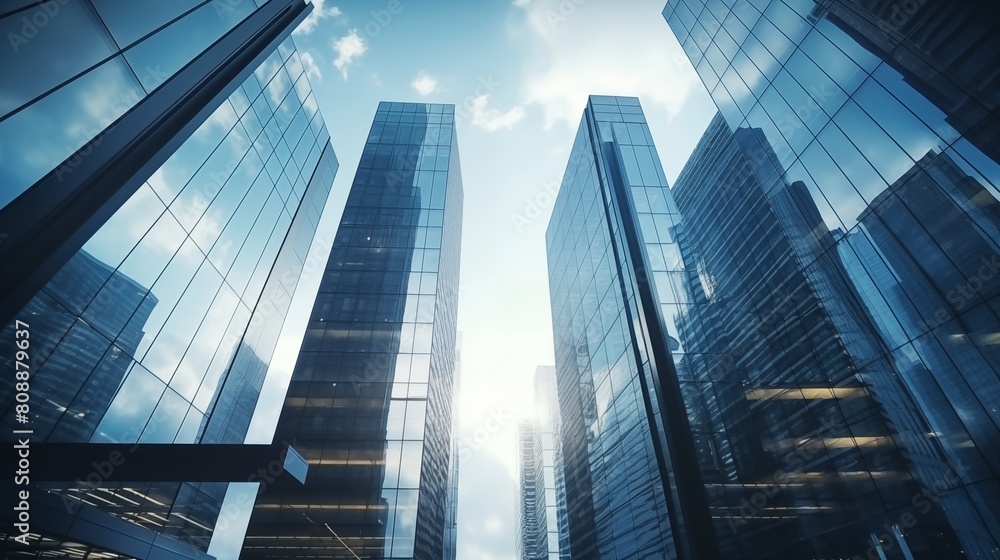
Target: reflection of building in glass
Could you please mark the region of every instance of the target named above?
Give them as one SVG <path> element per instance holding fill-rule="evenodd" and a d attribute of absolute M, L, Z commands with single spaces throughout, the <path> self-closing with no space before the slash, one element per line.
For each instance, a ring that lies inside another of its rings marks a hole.
<path fill-rule="evenodd" d="M 214 394 L 212 402 L 208 406 L 209 416 L 202 430 L 202 443 L 233 443 L 242 442 L 245 437 L 268 370 L 268 364 L 261 359 L 249 344 L 241 343 L 233 354 L 232 363 L 227 366 L 228 373 Z"/>
<path fill-rule="evenodd" d="M 42 426 L 34 435 L 51 441 L 86 441 L 91 437 L 128 371 L 135 350 L 143 336 L 142 326 L 157 303 L 156 297 L 132 279 L 100 262 L 85 251 L 80 251 L 24 309 L 22 317 L 36 331 L 47 335 L 36 341 L 32 353 L 44 358 L 31 364 L 37 374 L 31 388 L 31 397 L 50 406 L 36 406 L 39 416 L 34 420 Z M 96 331 L 108 330 L 127 322 L 128 326 L 123 329 L 114 345 Z M 5 431 L 20 429 L 11 414 L 3 418 Z M 101 298 L 91 297 L 102 286 L 106 286 Z M 3 330 L 12 340 L 13 328 Z M 81 372 L 79 368 L 89 366 L 93 371 Z M 137 320 L 128 322 L 133 312 Z M 55 342 L 59 351 L 53 351 Z"/>
<path fill-rule="evenodd" d="M 995 25 L 998 15 L 996 6 L 988 3 L 965 0 L 958 2 L 919 2 L 905 3 L 892 0 L 842 0 L 838 1 L 817 1 L 814 13 L 834 23 L 855 41 L 882 59 L 902 76 L 904 81 L 948 115 L 945 122 L 993 160 L 1000 158 L 1000 78 L 994 70 L 1000 63 L 1000 38 Z"/>
<path fill-rule="evenodd" d="M 311 465 L 306 485 L 273 485 L 258 498 L 241 558 L 294 558 L 311 555 L 332 558 L 438 559 L 443 556 L 451 466 L 453 386 L 456 357 L 456 314 L 462 203 L 462 187 L 452 105 L 381 102 L 361 158 L 292 377 L 274 439 L 292 441 Z"/>
<path fill-rule="evenodd" d="M 810 557 L 820 554 L 849 557 L 883 525 L 892 526 L 921 489 L 909 473 L 894 432 L 906 416 L 893 409 L 886 418 L 882 408 L 903 407 L 903 402 L 877 398 L 893 376 L 877 356 L 878 338 L 851 289 L 831 238 L 803 184 L 778 179 L 766 191 L 742 148 L 761 139 L 759 130 L 739 128 L 734 134 L 721 116 L 715 117 L 672 189 L 684 221 L 674 230 L 681 251 L 689 292 L 685 304 L 663 318 L 676 325 L 680 344 L 677 359 L 723 557 L 758 558 Z M 917 554 L 945 554 L 957 544 L 940 508 L 931 508 L 921 517 L 928 534 L 907 534 L 907 545 Z"/>
<path fill-rule="evenodd" d="M 955 527 L 962 531 L 964 545 L 972 549 L 990 550 L 990 528 L 998 529 L 1000 512 L 982 501 L 987 499 L 975 485 L 968 489 L 952 472 L 957 468 L 974 478 L 990 477 L 990 471 L 975 449 L 995 445 L 996 437 L 988 417 L 962 414 L 969 410 L 991 410 L 1000 396 L 993 377 L 985 374 L 992 364 L 1000 363 L 1000 354 L 990 338 L 996 336 L 998 323 L 990 318 L 986 304 L 1000 296 L 1000 256 L 996 240 L 1000 239 L 1000 208 L 992 194 L 945 155 L 931 151 L 886 190 L 859 217 L 859 226 L 845 239 L 840 252 L 856 262 L 851 274 L 883 337 L 892 349 L 900 381 L 917 407 L 924 438 L 914 438 L 914 452 L 923 451 L 914 468 L 923 485 L 948 489 L 941 499 Z M 923 334 L 930 328 L 935 335 Z"/>
<path fill-rule="evenodd" d="M 1000 361 L 994 349 L 1000 327 L 1000 289 L 994 278 L 994 259 L 1000 248 L 1000 218 L 997 209 L 1000 175 L 996 137 L 996 72 L 1000 59 L 994 8 L 973 0 L 950 2 L 826 2 L 669 0 L 663 14 L 719 108 L 727 126 L 713 123 L 715 132 L 734 131 L 743 158 L 750 164 L 776 223 L 789 240 L 840 342 L 816 346 L 816 351 L 841 345 L 849 355 L 854 381 L 830 389 L 864 387 L 871 397 L 853 402 L 876 402 L 843 416 L 852 423 L 878 409 L 903 460 L 903 472 L 921 492 L 897 496 L 885 489 L 891 479 L 872 478 L 880 500 L 855 505 L 869 518 L 871 535 L 883 542 L 843 543 L 837 550 L 852 557 L 881 547 L 888 557 L 995 558 L 1000 546 L 998 511 L 1000 450 Z M 772 236 L 755 236 L 740 247 L 745 269 L 772 248 Z M 718 275 L 696 260 L 690 263 L 708 300 L 717 289 Z M 784 349 L 799 333 L 768 333 L 758 343 Z M 706 188 L 724 196 L 733 186 L 704 182 Z M 705 226 L 685 214 L 684 229 Z M 836 393 L 830 398 L 843 407 L 853 400 Z M 861 446 L 869 472 L 876 473 L 867 448 Z M 757 314 L 768 308 L 769 302 L 753 301 Z M 882 515 L 893 519 L 887 527 L 874 521 Z M 808 378 L 809 370 L 798 370 L 795 378 Z"/>
<path fill-rule="evenodd" d="M 22 274 L 0 298 L 4 333 L 11 333 L 17 320 L 31 318 L 32 413 L 28 427 L 15 422 L 13 376 L 0 380 L 0 425 L 32 428 L 35 443 L 134 443 L 141 444 L 242 443 L 269 363 L 338 165 L 290 32 L 310 9 L 301 0 L 277 0 L 263 4 L 199 1 L 152 7 L 88 0 L 77 2 L 17 3 L 0 9 L 0 27 L 17 35 L 26 21 L 48 21 L 26 42 L 2 55 L 10 77 L 3 101 L 0 141 L 3 181 L 0 258 L 22 264 Z M 83 471 L 77 479 L 35 480 L 31 546 L 16 545 L 17 556 L 107 554 L 143 558 L 171 552 L 190 558 L 227 553 L 215 539 L 243 529 L 219 518 L 229 482 L 104 480 L 94 484 Z M 2 336 L 0 366 L 13 369 L 13 336 Z M 148 546 L 135 548 L 125 534 Z"/>
<path fill-rule="evenodd" d="M 692 436 L 667 342 L 670 338 L 658 316 L 660 304 L 677 303 L 673 289 L 683 289 L 683 273 L 676 273 L 677 249 L 671 232 L 678 217 L 639 103 L 635 98 L 590 96 L 546 233 L 555 348 L 560 427 L 570 554 L 573 558 L 616 557 L 620 559 L 671 558 L 714 558 L 716 546 Z"/>
<path fill-rule="evenodd" d="M 558 396 L 554 366 L 538 366 L 535 377 L 536 419 L 519 426 L 519 532 L 517 540 L 521 558 L 542 558 L 548 560 L 564 560 L 569 558 L 569 542 L 566 488 L 563 469 Z"/>

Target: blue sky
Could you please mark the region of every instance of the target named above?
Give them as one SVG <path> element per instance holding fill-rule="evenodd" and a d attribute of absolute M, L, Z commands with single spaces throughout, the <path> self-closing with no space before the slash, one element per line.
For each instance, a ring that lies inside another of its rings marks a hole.
<path fill-rule="evenodd" d="M 536 366 L 554 363 L 543 235 L 588 93 L 639 96 L 667 176 L 673 181 L 713 114 L 715 108 L 660 14 L 665 0 L 382 0 L 343 2 L 313 0 L 314 12 L 295 34 L 341 165 L 316 243 L 329 248 L 379 100 L 455 103 L 465 196 L 459 327 L 462 334 L 461 463 L 459 557 L 463 560 L 514 559 L 516 458 L 515 439 L 517 419 L 532 415 L 532 381 Z M 313 274 L 296 294 L 296 308 L 308 313 L 319 275 Z"/>

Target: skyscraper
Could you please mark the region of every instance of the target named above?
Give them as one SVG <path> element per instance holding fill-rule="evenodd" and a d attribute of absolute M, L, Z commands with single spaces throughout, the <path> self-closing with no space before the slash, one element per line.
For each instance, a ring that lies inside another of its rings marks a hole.
<path fill-rule="evenodd" d="M 535 418 L 519 426 L 519 524 L 518 545 L 521 559 L 569 560 L 568 527 L 565 480 L 563 474 L 558 397 L 554 366 L 538 366 L 535 376 Z"/>
<path fill-rule="evenodd" d="M 462 184 L 453 105 L 382 102 L 376 112 L 313 309 L 278 424 L 274 441 L 289 440 L 311 465 L 306 485 L 276 483 L 258 497 L 241 558 L 331 558 L 438 559 L 455 544 L 443 542 L 455 534 L 447 522 L 454 444 L 451 424 L 456 361 L 456 316 L 462 217 Z"/>
<path fill-rule="evenodd" d="M 671 229 L 679 219 L 641 109 L 636 98 L 590 96 L 546 233 L 561 426 L 561 441 L 568 513 L 569 551 L 573 558 L 714 558 L 716 547 L 695 448 L 670 351 L 678 345 L 659 317 L 661 305 L 677 304 L 683 278 L 674 268 L 678 253 Z"/>
<path fill-rule="evenodd" d="M 723 117 L 715 117 L 672 189 L 683 220 L 673 230 L 682 257 L 677 269 L 685 273 L 685 299 L 663 318 L 676 329 L 679 347 L 674 357 L 682 373 L 685 401 L 698 445 L 699 458 L 721 550 L 726 557 L 782 558 L 827 554 L 838 556 L 866 555 L 873 531 L 883 533 L 899 525 L 901 515 L 921 491 L 905 459 L 918 459 L 906 438 L 924 429 L 914 421 L 913 408 L 900 392 L 898 376 L 884 356 L 877 331 L 852 286 L 845 265 L 834 248 L 838 233 L 826 229 L 802 182 L 780 179 L 765 191 L 758 177 L 767 177 L 767 166 L 759 173 L 743 154 L 743 146 L 760 140 L 760 129 L 730 130 Z M 957 547 L 955 529 L 948 526 L 943 509 L 928 503 L 919 521 L 924 530 L 907 536 L 906 545 L 916 554 L 946 555 Z M 871 548 L 885 552 L 896 548 L 885 542 Z"/>
<path fill-rule="evenodd" d="M 460 426 L 459 401 L 461 397 L 461 367 L 462 333 L 458 331 L 456 341 L 456 359 L 452 405 L 452 440 L 450 470 L 448 483 L 449 485 L 446 508 L 444 546 L 442 560 L 457 560 L 457 554 L 458 518 L 459 506 L 460 454 Z"/>
<path fill-rule="evenodd" d="M 824 554 L 951 558 L 995 558 L 1000 551 L 1000 453 L 1000 416 L 996 406 L 1000 375 L 993 335 L 1000 331 L 1000 285 L 996 273 L 1000 248 L 995 69 L 1000 63 L 1000 32 L 995 28 L 996 8 L 980 2 L 736 1 L 670 0 L 663 14 L 723 115 L 709 129 L 715 134 L 732 134 L 740 148 L 730 153 L 745 160 L 760 190 L 755 205 L 776 224 L 773 232 L 740 243 L 740 260 L 729 272 L 716 254 L 730 235 L 722 224 L 735 220 L 732 208 L 712 207 L 708 197 L 749 197 L 738 180 L 713 178 L 725 166 L 706 154 L 699 170 L 689 161 L 687 196 L 677 187 L 686 232 L 703 231 L 690 247 L 705 300 L 711 300 L 724 276 L 730 277 L 730 290 L 750 279 L 753 264 L 780 245 L 790 246 L 826 320 L 814 315 L 810 323 L 835 331 L 834 340 L 809 342 L 817 353 L 839 346 L 846 369 L 832 378 L 834 393 L 806 393 L 803 381 L 837 363 L 826 359 L 822 370 L 808 370 L 797 364 L 781 382 L 801 386 L 800 401 L 823 398 L 803 410 L 839 406 L 848 424 L 866 419 L 889 428 L 883 435 L 852 432 L 878 500 L 856 501 L 857 514 L 866 520 L 833 546 L 817 547 Z M 774 353 L 805 336 L 808 328 L 789 333 L 756 327 L 774 306 L 757 300 L 739 323 L 755 332 L 753 353 L 770 344 Z M 746 396 L 756 410 L 793 406 L 782 386 Z M 882 454 L 895 447 L 903 461 L 874 461 L 871 452 Z M 846 510 L 840 506 L 817 516 L 817 523 L 828 523 Z M 755 370 L 776 373 L 778 362 L 756 361 Z M 736 304 L 740 295 L 730 291 L 716 306 Z M 745 524 L 736 530 L 738 539 L 753 539 L 753 534 Z M 784 488 L 773 495 L 784 501 L 796 493 Z M 858 397 L 837 391 L 861 388 L 868 396 Z M 822 531 L 846 530 L 849 525 L 835 524 Z"/>
<path fill-rule="evenodd" d="M 518 560 L 547 560 L 548 556 L 545 510 L 545 491 L 541 439 L 536 424 L 528 419 L 518 425 L 518 454 L 519 474 L 518 479 L 517 552 Z"/>
<path fill-rule="evenodd" d="M 30 483 L 30 530 L 11 529 L 7 507 L 1 543 L 7 558 L 32 558 L 41 555 L 201 558 L 218 553 L 216 538 L 236 525 L 221 516 L 230 482 L 246 481 L 256 469 L 279 457 L 275 446 L 242 446 L 266 373 L 338 165 L 290 32 L 310 11 L 303 0 L 281 0 L 265 3 L 213 1 L 144 5 L 89 0 L 10 3 L 0 10 L 0 25 L 11 46 L 1 54 L 7 75 L 0 128 L 0 159 L 3 176 L 0 247 L 3 260 L 20 264 L 3 272 L 1 363 L 7 371 L 30 370 L 29 384 L 16 386 L 13 373 L 0 381 L 0 417 L 5 439 L 28 437 L 32 459 Z M 231 463 L 212 458 L 209 448 L 231 451 Z M 27 393 L 28 414 L 17 407 Z"/>

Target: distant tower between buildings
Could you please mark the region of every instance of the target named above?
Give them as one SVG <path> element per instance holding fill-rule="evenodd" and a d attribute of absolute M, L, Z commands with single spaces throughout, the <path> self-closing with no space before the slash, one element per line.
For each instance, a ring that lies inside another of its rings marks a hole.
<path fill-rule="evenodd" d="M 314 557 L 332 559 L 381 558 L 396 560 L 437 560 L 454 547 L 453 510 L 454 475 L 453 402 L 456 371 L 456 322 L 463 193 L 453 105 L 380 102 L 378 106 L 320 286 L 277 427 L 275 441 L 290 441 L 310 464 L 306 485 L 280 481 L 261 494 L 256 503 L 241 558 L 245 560 Z"/>

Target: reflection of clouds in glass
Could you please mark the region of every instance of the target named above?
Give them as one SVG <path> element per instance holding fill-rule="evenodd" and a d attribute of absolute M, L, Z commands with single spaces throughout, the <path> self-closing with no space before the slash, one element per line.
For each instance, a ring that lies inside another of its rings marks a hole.
<path fill-rule="evenodd" d="M 229 132 L 238 120 L 237 114 L 230 103 L 224 101 L 193 134 L 200 139 L 205 139 L 213 132 L 213 128 L 224 134 Z"/>
<path fill-rule="evenodd" d="M 199 410 L 207 410 L 208 406 L 215 394 L 223 373 L 235 356 L 237 345 L 244 333 L 243 328 L 250 319 L 251 314 L 248 308 L 241 303 L 232 314 L 228 334 L 220 345 L 215 360 L 209 368 L 198 390 L 193 403 Z M 278 401 L 283 405 L 284 399 L 282 393 Z M 270 435 L 265 440 L 271 442 Z"/>
<path fill-rule="evenodd" d="M 138 84 L 127 84 L 127 77 L 123 77 L 121 82 L 102 82 L 93 84 L 90 88 L 82 89 L 77 92 L 78 104 L 89 118 L 90 128 L 97 122 L 97 128 L 102 129 L 113 122 L 142 99 L 145 94 Z M 93 130 L 84 130 L 84 142 L 94 136 Z"/>
<path fill-rule="evenodd" d="M 140 438 L 142 443 L 168 443 L 172 442 L 189 408 L 189 403 L 172 390 L 167 389 L 163 394 Z"/>
<path fill-rule="evenodd" d="M 263 61 L 254 72 L 254 75 L 259 83 L 264 84 L 268 83 L 281 66 L 281 62 L 279 57 L 276 52 Z"/>
<path fill-rule="evenodd" d="M 291 86 L 290 81 L 286 72 L 279 70 L 265 87 L 273 108 L 274 107 L 280 107 L 285 95 L 289 90 Z"/>
<path fill-rule="evenodd" d="M 205 319 L 195 336 L 169 385 L 188 400 L 193 400 L 206 373 L 206 364 L 212 364 L 212 369 L 224 367 L 226 363 L 219 360 L 212 362 L 217 353 L 227 355 L 228 349 L 220 347 L 227 330 L 229 320 L 233 315 L 239 302 L 235 293 L 228 286 L 223 286 L 220 292 L 215 298 Z"/>
<path fill-rule="evenodd" d="M 148 181 L 155 192 L 169 204 L 187 186 L 192 177 L 213 153 L 228 133 L 230 137 L 234 136 L 231 132 L 237 120 L 235 111 L 229 102 L 222 104 L 168 160 L 152 174 Z M 244 153 L 249 146 L 242 146 Z"/>
<path fill-rule="evenodd" d="M 315 114 L 318 110 L 318 105 L 315 99 L 315 96 L 310 94 L 305 99 L 303 102 L 303 106 L 308 116 Z"/>
<path fill-rule="evenodd" d="M 129 442 L 137 441 L 165 388 L 164 384 L 157 379 L 139 364 L 133 364 L 122 385 L 100 423 L 92 441 L 99 442 L 105 441 L 116 442 L 120 441 Z"/>
<path fill-rule="evenodd" d="M 415 528 L 417 512 L 418 490 L 400 490 L 397 495 L 395 511 L 395 526 L 393 536 L 393 555 L 403 557 L 411 555 L 414 546 Z"/>
<path fill-rule="evenodd" d="M 221 221 L 224 217 L 214 212 L 209 212 L 204 215 L 198 223 L 196 227 L 199 234 L 199 238 L 206 240 L 201 246 L 203 250 L 207 252 L 212 249 L 213 243 L 218 239 L 221 234 L 223 229 L 223 225 Z M 226 247 L 221 250 L 226 250 Z"/>
<path fill-rule="evenodd" d="M 155 283 L 161 272 L 182 243 L 185 237 L 183 231 L 174 219 L 165 212 L 129 254 L 120 267 L 120 271 L 145 286 L 151 286 Z"/>
<path fill-rule="evenodd" d="M 83 247 L 96 258 L 112 267 L 117 267 L 162 214 L 165 208 L 162 203 L 148 185 L 144 184 L 109 220 Z"/>
<path fill-rule="evenodd" d="M 176 181 L 172 181 L 169 176 L 173 170 L 171 166 L 165 165 L 157 169 L 147 181 L 155 191 L 167 201 L 172 200 L 175 195 L 179 192 L 180 188 L 176 186 Z"/>
<path fill-rule="evenodd" d="M 6 120 L 0 124 L 0 163 L 5 168 L 3 195 L 0 203 L 6 203 L 82 147 L 139 100 L 138 86 L 119 56 L 107 62 Z M 64 173 L 72 173 L 75 166 L 72 159 Z"/>
<path fill-rule="evenodd" d="M 121 268 L 122 272 L 133 266 L 147 266 L 160 275 L 152 286 L 151 292 L 157 299 L 159 303 L 153 310 L 144 326 L 145 334 L 139 345 L 136 355 L 140 357 L 146 352 L 160 328 L 167 320 L 190 280 L 194 275 L 203 257 L 196 259 L 191 257 L 192 251 L 198 252 L 192 241 L 188 240 L 178 252 L 179 257 L 170 261 L 168 266 L 165 261 L 144 261 L 141 257 L 135 258 L 131 255 Z"/>
<path fill-rule="evenodd" d="M 154 341 L 149 351 L 143 359 L 143 364 L 164 381 L 169 381 L 173 375 L 193 339 L 197 325 L 201 322 L 205 312 L 210 306 L 222 283 L 222 279 L 209 264 L 200 268 L 171 312 L 169 317 Z M 161 305 L 165 302 L 160 300 Z"/>
<path fill-rule="evenodd" d="M 170 380 L 188 342 L 181 332 L 166 327 L 157 335 L 151 348 L 143 360 L 143 364 L 160 379 L 166 382 Z"/>

